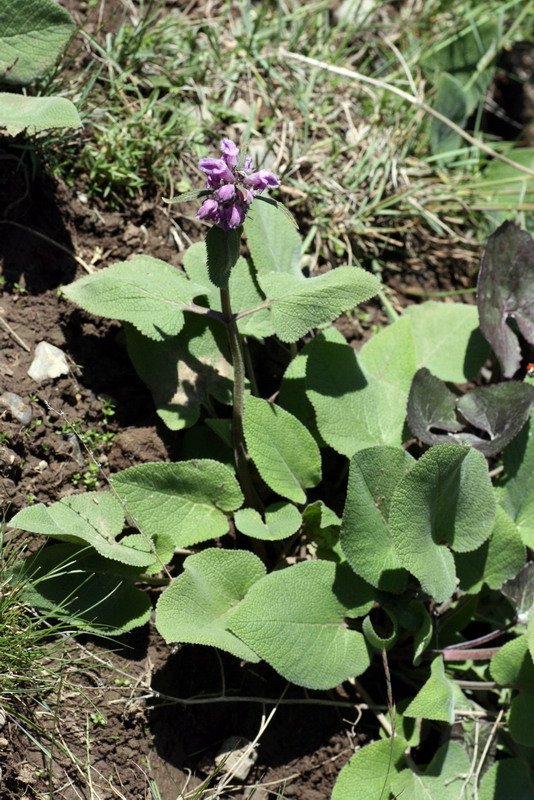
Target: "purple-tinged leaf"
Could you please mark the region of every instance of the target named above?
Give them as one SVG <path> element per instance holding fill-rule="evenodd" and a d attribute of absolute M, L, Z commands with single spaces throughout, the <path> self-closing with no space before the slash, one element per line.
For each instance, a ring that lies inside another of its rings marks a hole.
<path fill-rule="evenodd" d="M 477 296 L 481 331 L 492 347 L 499 360 L 504 376 L 512 377 L 519 367 L 521 359 L 519 343 L 516 335 L 507 324 L 507 317 L 514 318 L 522 334 L 530 344 L 534 344 L 534 240 L 528 232 L 522 230 L 510 221 L 506 221 L 489 237 L 482 260 L 478 281 Z"/>
<path fill-rule="evenodd" d="M 470 445 L 487 456 L 492 456 L 504 449 L 514 438 L 525 424 L 534 405 L 534 387 L 519 382 L 508 382 L 479 388 L 458 398 L 448 390 L 445 384 L 424 368 L 417 372 L 412 383 L 408 403 L 408 424 L 414 435 L 427 444 L 451 443 L 461 445 Z"/>

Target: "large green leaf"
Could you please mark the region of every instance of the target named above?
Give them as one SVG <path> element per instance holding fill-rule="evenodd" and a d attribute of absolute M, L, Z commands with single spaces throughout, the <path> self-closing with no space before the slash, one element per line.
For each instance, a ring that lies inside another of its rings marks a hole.
<path fill-rule="evenodd" d="M 250 396 L 245 400 L 244 433 L 248 452 L 263 479 L 272 490 L 296 503 L 304 503 L 306 499 L 305 489 L 315 486 L 321 479 L 321 455 L 315 440 L 302 423 L 286 411 L 268 401 Z"/>
<path fill-rule="evenodd" d="M 493 657 L 490 664 L 490 675 L 500 685 L 518 689 L 532 687 L 534 686 L 534 666 L 529 651 L 529 643 L 526 634 L 515 638 L 505 643 Z"/>
<path fill-rule="evenodd" d="M 134 587 L 134 582 L 139 573 L 139 568 L 123 566 L 118 562 L 105 559 L 87 547 L 80 549 L 79 545 L 69 544 L 59 544 L 43 548 L 36 554 L 26 559 L 17 571 L 17 581 L 26 581 L 22 593 L 22 600 L 40 611 L 61 619 L 70 625 L 88 631 L 107 634 L 119 634 L 146 623 L 150 619 L 151 605 L 149 595 Z"/>
<path fill-rule="evenodd" d="M 358 451 L 351 460 L 347 494 L 340 536 L 341 547 L 349 563 L 356 573 L 377 588 L 387 591 L 399 591 L 405 586 L 407 574 L 401 565 L 393 544 L 388 522 L 391 500 L 398 484 L 415 462 L 411 456 L 400 448 L 379 446 Z"/>
<path fill-rule="evenodd" d="M 111 481 L 133 521 L 148 536 L 167 534 L 171 536 L 176 546 L 185 547 L 224 535 L 228 530 L 227 514 L 237 509 L 243 503 L 243 497 L 233 471 L 219 462 L 207 459 L 172 463 L 148 463 L 129 468 L 112 476 Z"/>
<path fill-rule="evenodd" d="M 227 289 L 231 271 L 239 257 L 242 227 L 225 231 L 215 224 L 209 230 L 206 236 L 207 266 L 210 280 L 217 287 Z"/>
<path fill-rule="evenodd" d="M 125 564 L 142 567 L 147 566 L 154 561 L 154 551 L 142 551 L 116 541 L 116 537 L 123 531 L 125 516 L 123 508 L 116 498 L 110 492 L 88 492 L 83 494 L 68 496 L 48 507 L 40 503 L 23 509 L 11 519 L 10 526 L 35 533 L 50 536 L 63 541 L 89 545 L 105 558 L 117 560 Z"/>
<path fill-rule="evenodd" d="M 409 320 L 405 318 L 378 333 L 363 347 L 358 356 L 350 346 L 329 342 L 318 342 L 309 352 L 306 370 L 307 395 L 315 410 L 318 429 L 324 441 L 339 452 L 349 457 L 359 450 L 379 444 L 398 445 L 402 444 L 406 407 L 411 380 L 416 368 L 414 340 Z"/>
<path fill-rule="evenodd" d="M 443 71 L 439 76 L 437 84 L 437 89 L 433 105 L 434 109 L 461 128 L 465 125 L 468 115 L 468 103 L 469 99 L 460 81 L 452 75 Z M 430 141 L 432 154 L 444 154 L 457 149 L 462 141 L 461 136 L 443 121 L 433 117 L 430 124 Z"/>
<path fill-rule="evenodd" d="M 58 97 L 36 97 L 0 92 L 0 133 L 6 133 L 11 136 L 15 136 L 23 132 L 34 134 L 44 130 L 59 128 L 79 128 L 82 124 L 76 108 L 72 102 L 66 98 Z"/>
<path fill-rule="evenodd" d="M 433 659 L 431 666 L 431 673 L 430 677 L 404 711 L 404 716 L 428 719 L 445 722 L 452 725 L 454 721 L 454 682 L 446 676 L 442 656 Z"/>
<path fill-rule="evenodd" d="M 523 690 L 513 698 L 510 707 L 508 718 L 508 724 L 509 732 L 513 739 L 520 744 L 530 748 L 534 746 L 534 729 L 532 722 L 534 715 L 534 688 L 532 686 Z"/>
<path fill-rule="evenodd" d="M 534 796 L 534 776 L 532 771 L 524 761 L 514 758 L 509 758 L 493 763 L 484 776 L 478 791 L 478 800 L 518 800 L 531 800 Z"/>
<path fill-rule="evenodd" d="M 333 790 L 331 800 L 379 800 L 382 796 L 384 800 L 390 796 L 389 790 L 392 779 L 399 772 L 407 742 L 401 737 L 396 736 L 395 738 L 372 742 L 358 750 L 340 772 Z"/>
<path fill-rule="evenodd" d="M 132 325 L 126 324 L 127 344 L 128 352 L 138 374 L 150 389 L 158 414 L 171 430 L 180 430 L 195 424 L 199 418 L 202 405 L 210 409 L 211 397 L 225 404 L 232 403 L 232 385 L 233 373 L 226 334 L 222 325 L 203 316 L 187 314 L 183 328 L 176 336 L 160 341 L 155 341 L 138 332 Z"/>
<path fill-rule="evenodd" d="M 352 309 L 360 303 L 374 296 L 380 290 L 380 283 L 374 275 L 360 268 L 354 267 L 339 267 L 316 277 L 307 279 L 290 274 L 282 274 L 278 272 L 258 273 L 258 280 L 263 291 L 271 304 L 272 323 L 277 337 L 284 342 L 295 342 L 311 330 L 331 323 L 344 311 Z"/>
<path fill-rule="evenodd" d="M 514 440 L 505 449 L 502 456 L 504 472 L 499 481 L 497 489 L 499 500 L 503 507 L 516 524 L 523 541 L 528 546 L 534 549 L 534 437 L 533 433 L 534 425 L 531 417 L 529 421 Z"/>
<path fill-rule="evenodd" d="M 280 502 L 268 506 L 265 510 L 265 522 L 255 509 L 247 508 L 238 510 L 235 515 L 234 520 L 236 528 L 245 535 L 255 538 L 272 541 L 284 539 L 296 533 L 302 524 L 302 516 L 294 504 L 284 502 Z"/>
<path fill-rule="evenodd" d="M 408 306 L 402 316 L 409 318 L 414 338 L 417 370 L 424 366 L 437 377 L 446 382 L 462 383 L 474 379 L 483 365 L 489 353 L 489 346 L 479 330 L 478 310 L 476 306 L 462 303 L 450 303 L 429 301 L 416 305 Z"/>
<path fill-rule="evenodd" d="M 253 553 L 237 550 L 225 550 L 209 548 L 184 560 L 184 572 L 175 579 L 159 598 L 156 610 L 156 626 L 166 642 L 184 642 L 215 646 L 227 651 L 241 659 L 258 662 L 258 656 L 244 643 L 228 630 L 228 622 L 252 585 L 265 575 L 265 566 Z"/>
<path fill-rule="evenodd" d="M 496 504 L 486 461 L 479 452 L 453 445 L 439 445 L 430 449 L 403 478 L 397 487 L 390 506 L 389 524 L 400 563 L 418 578 L 423 589 L 440 602 L 451 596 L 457 587 L 454 560 L 448 546 L 457 552 L 468 552 L 477 548 L 488 538 L 493 528 L 496 512 Z"/>
<path fill-rule="evenodd" d="M 231 272 L 229 280 L 229 289 L 233 312 L 238 313 L 258 306 L 264 302 L 265 298 L 258 286 L 251 265 L 243 258 L 239 256 Z M 189 278 L 196 284 L 203 287 L 210 308 L 221 312 L 220 292 L 210 280 L 208 271 L 206 247 L 204 243 L 195 243 L 186 252 L 184 256 L 184 268 Z M 248 315 L 238 320 L 238 328 L 241 334 L 261 338 L 273 335 L 274 332 L 270 316 L 270 310 L 266 308 Z"/>
<path fill-rule="evenodd" d="M 493 159 L 486 166 L 477 184 L 474 194 L 477 205 L 481 204 L 486 213 L 495 223 L 500 224 L 510 217 L 516 214 L 520 207 L 528 204 L 531 209 L 534 202 L 534 181 L 532 176 L 520 169 L 505 163 L 497 159 Z M 507 150 L 506 155 L 508 159 L 531 170 L 534 169 L 534 147 L 520 147 Z"/>
<path fill-rule="evenodd" d="M 527 342 L 534 345 L 534 241 L 531 235 L 507 220 L 489 237 L 482 260 L 478 278 L 477 295 L 481 331 L 490 343 L 500 362 L 505 377 L 512 377 L 521 364 L 521 354 L 518 338 L 507 322 L 508 317 L 512 317 Z"/>
<path fill-rule="evenodd" d="M 469 757 L 461 745 L 453 741 L 449 741 L 437 750 L 432 760 L 424 772 L 415 773 L 408 769 L 401 772 L 392 780 L 391 791 L 395 797 L 410 800 L 466 800 L 466 791 L 469 779 L 465 776 L 471 775 L 471 766 Z"/>
<path fill-rule="evenodd" d="M 484 582 L 492 589 L 500 589 L 503 583 L 516 575 L 524 565 L 525 559 L 525 548 L 521 540 L 517 527 L 503 509 L 498 507 L 494 527 L 490 537 L 475 551 L 468 553 L 457 553 L 455 557 L 457 573 L 462 591 L 473 594 L 480 592 Z"/>
<path fill-rule="evenodd" d="M 234 612 L 229 622 L 229 628 L 234 633 L 289 681 L 313 689 L 325 689 L 332 688 L 349 677 L 361 674 L 369 665 L 369 654 L 362 634 L 347 627 L 343 618 L 364 615 L 373 604 L 371 586 L 355 578 L 350 569 L 327 561 L 306 561 L 283 570 L 272 572 L 251 587 L 241 604 Z"/>
<path fill-rule="evenodd" d="M 73 302 L 92 313 L 132 323 L 142 334 L 157 341 L 163 341 L 168 337 L 176 335 L 184 325 L 183 308 L 191 303 L 193 297 L 203 292 L 203 288 L 188 280 L 184 274 L 163 261 L 145 255 L 137 255 L 128 261 L 117 263 L 85 277 L 63 288 L 64 294 Z"/>
<path fill-rule="evenodd" d="M 284 273 L 304 279 L 300 268 L 302 241 L 291 220 L 269 204 L 254 202 L 245 220 L 244 228 L 253 262 L 258 274 L 263 274 L 273 272 Z"/>
<path fill-rule="evenodd" d="M 0 7 L 0 82 L 27 83 L 34 79 L 51 66 L 67 43 L 74 30 L 74 23 L 67 11 L 51 0 L 2 0 Z"/>

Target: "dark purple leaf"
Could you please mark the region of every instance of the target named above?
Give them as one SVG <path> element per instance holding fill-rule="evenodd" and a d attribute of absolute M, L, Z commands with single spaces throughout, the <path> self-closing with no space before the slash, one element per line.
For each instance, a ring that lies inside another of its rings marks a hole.
<path fill-rule="evenodd" d="M 529 418 L 530 411 L 534 404 L 534 387 L 516 382 L 509 382 L 478 388 L 458 398 L 443 383 L 424 368 L 417 372 L 412 383 L 408 403 L 408 423 L 413 434 L 422 441 L 428 444 L 450 443 L 471 446 L 488 456 L 494 455 L 504 449 L 516 436 Z"/>
<path fill-rule="evenodd" d="M 515 319 L 521 333 L 530 344 L 534 344 L 534 241 L 528 232 L 522 230 L 510 221 L 506 221 L 489 237 L 482 260 L 478 281 L 477 296 L 481 331 L 492 347 L 499 360 L 504 376 L 512 377 L 519 367 L 521 359 L 519 343 L 516 335 L 506 322 L 508 317 Z"/>

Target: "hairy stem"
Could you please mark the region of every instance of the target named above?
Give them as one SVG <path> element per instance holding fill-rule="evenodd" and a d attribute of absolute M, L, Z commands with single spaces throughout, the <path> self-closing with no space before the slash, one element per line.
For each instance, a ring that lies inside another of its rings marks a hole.
<path fill-rule="evenodd" d="M 246 501 L 248 505 L 260 511 L 262 510 L 262 504 L 253 485 L 244 439 L 243 424 L 245 380 L 245 368 L 242 345 L 235 318 L 232 312 L 229 292 L 228 288 L 220 288 L 221 307 L 228 334 L 231 357 L 234 371 L 232 432 L 234 456 L 238 474 Z"/>

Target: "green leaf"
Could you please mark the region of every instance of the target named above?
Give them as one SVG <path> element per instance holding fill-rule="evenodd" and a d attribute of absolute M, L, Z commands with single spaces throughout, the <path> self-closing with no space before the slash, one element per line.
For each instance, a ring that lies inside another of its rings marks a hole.
<path fill-rule="evenodd" d="M 445 674 L 443 659 L 440 655 L 432 661 L 431 668 L 431 676 L 419 691 L 404 712 L 403 716 L 428 719 L 445 722 L 452 725 L 454 721 L 454 684 Z"/>
<path fill-rule="evenodd" d="M 424 604 L 419 600 L 415 600 L 410 604 L 413 609 L 418 611 L 420 619 L 420 624 L 414 634 L 414 655 L 413 662 L 415 666 L 419 666 L 422 655 L 429 645 L 433 634 L 433 629 L 432 620 Z"/>
<path fill-rule="evenodd" d="M 299 235 L 290 219 L 283 215 L 275 208 L 267 204 L 259 204 L 255 202 L 245 220 L 244 228 L 253 262 L 258 274 L 263 274 L 273 272 L 284 273 L 304 279 L 300 268 L 302 242 Z"/>
<path fill-rule="evenodd" d="M 502 593 L 511 600 L 516 609 L 517 617 L 520 623 L 526 623 L 534 606 L 534 562 L 529 561 L 515 577 L 505 582 L 501 589 Z"/>
<path fill-rule="evenodd" d="M 380 446 L 356 452 L 351 461 L 346 501 L 340 535 L 340 541 L 343 552 L 354 571 L 372 585 L 384 591 L 401 591 L 406 583 L 407 574 L 402 567 L 393 544 L 388 522 L 391 500 L 398 484 L 415 462 L 409 454 L 400 448 Z"/>
<path fill-rule="evenodd" d="M 223 288 L 227 288 L 231 271 L 239 257 L 240 244 L 242 229 L 241 227 L 224 231 L 218 226 L 214 225 L 209 230 L 206 236 L 207 266 L 210 280 L 216 287 Z"/>
<path fill-rule="evenodd" d="M 245 399 L 244 424 L 244 433 L 248 452 L 263 479 L 272 490 L 296 503 L 304 503 L 306 499 L 305 489 L 315 486 L 321 479 L 321 457 L 319 449 L 312 436 L 302 424 L 288 412 L 265 400 L 250 396 Z"/>
<path fill-rule="evenodd" d="M 397 641 L 399 630 L 398 622 L 394 614 L 385 608 L 381 609 L 373 609 L 368 616 L 365 617 L 362 624 L 362 631 L 370 646 L 378 651 L 389 650 Z M 376 625 L 375 617 L 381 612 L 388 620 L 387 627 L 392 631 L 389 633 Z"/>
<path fill-rule="evenodd" d="M 254 584 L 232 616 L 229 626 L 232 631 L 287 680 L 310 689 L 330 689 L 349 677 L 361 674 L 369 665 L 369 657 L 363 636 L 359 632 L 346 628 L 344 616 L 357 616 L 369 610 L 372 603 L 372 590 L 368 585 L 354 580 L 340 565 L 325 561 L 306 561 L 283 570 L 273 572 Z"/>
<path fill-rule="evenodd" d="M 61 619 L 68 624 L 86 631 L 116 635 L 130 630 L 146 623 L 150 619 L 151 605 L 150 596 L 134 587 L 133 582 L 140 572 L 137 568 L 121 566 L 118 562 L 103 558 L 89 548 L 71 544 L 59 544 L 44 548 L 24 561 L 17 577 L 24 582 L 28 580 L 22 592 L 21 600 L 42 612 Z"/>
<path fill-rule="evenodd" d="M 48 507 L 40 503 L 23 509 L 11 519 L 9 525 L 27 531 L 53 537 L 63 541 L 80 544 L 85 543 L 91 546 L 102 556 L 133 566 L 144 567 L 154 561 L 154 552 L 140 551 L 116 541 L 116 537 L 123 531 L 125 516 L 122 506 L 112 494 L 107 492 L 88 492 L 83 494 L 68 496 Z"/>
<path fill-rule="evenodd" d="M 174 580 L 162 594 L 156 607 L 156 626 L 166 642 L 185 642 L 218 647 L 242 659 L 255 662 L 259 660 L 256 654 L 228 629 L 228 624 L 239 605 L 252 586 L 265 575 L 265 566 L 254 554 L 245 551 L 213 549 L 209 548 L 187 558 L 184 562 L 184 572 Z"/>
<path fill-rule="evenodd" d="M 399 772 L 407 742 L 402 738 L 397 736 L 393 739 L 389 739 L 373 742 L 358 750 L 340 772 L 333 790 L 331 800 L 378 800 L 382 798 L 386 800 L 390 795 L 389 789 L 392 779 Z"/>
<path fill-rule="evenodd" d="M 4 132 L 13 137 L 23 132 L 34 134 L 44 130 L 48 130 L 56 128 L 80 128 L 82 124 L 76 108 L 72 102 L 66 98 L 58 97 L 34 97 L 0 92 L 0 132 Z"/>
<path fill-rule="evenodd" d="M 128 353 L 138 374 L 151 391 L 158 414 L 170 430 L 179 430 L 194 425 L 199 418 L 202 405 L 210 409 L 211 397 L 223 403 L 231 404 L 233 373 L 226 334 L 223 326 L 212 320 L 193 314 L 187 314 L 184 326 L 178 335 L 163 341 L 153 341 L 140 333 L 132 326 L 126 323 L 126 332 Z"/>
<path fill-rule="evenodd" d="M 478 278 L 477 295 L 481 331 L 491 345 L 500 362 L 505 377 L 512 377 L 521 364 L 521 354 L 517 336 L 507 322 L 508 317 L 512 317 L 528 343 L 534 344 L 534 305 L 532 301 L 534 294 L 534 241 L 529 233 L 519 228 L 510 221 L 506 221 L 489 237 L 482 260 Z"/>
<path fill-rule="evenodd" d="M 448 599 L 456 589 L 456 577 L 453 557 L 446 544 L 458 552 L 466 552 L 476 549 L 488 538 L 493 528 L 496 512 L 496 504 L 486 461 L 480 453 L 453 445 L 439 445 L 430 449 L 403 478 L 397 487 L 390 506 L 389 524 L 400 563 L 420 580 L 422 588 L 439 602 Z"/>
<path fill-rule="evenodd" d="M 258 278 L 261 288 L 270 302 L 273 326 L 277 337 L 284 342 L 295 342 L 311 330 L 333 322 L 342 312 L 353 308 L 376 294 L 380 289 L 380 283 L 374 275 L 356 267 L 338 267 L 317 277 L 306 279 L 294 275 L 277 272 L 258 272 Z"/>
<path fill-rule="evenodd" d="M 466 800 L 467 776 L 471 774 L 471 766 L 469 757 L 461 745 L 453 741 L 449 741 L 438 749 L 424 773 L 416 774 L 410 770 L 404 770 L 392 780 L 391 789 L 394 796 L 408 800 Z"/>
<path fill-rule="evenodd" d="M 156 341 L 164 341 L 167 337 L 174 336 L 182 329 L 184 322 L 183 308 L 191 303 L 193 297 L 202 293 L 203 289 L 190 281 L 179 270 L 160 260 L 148 256 L 138 255 L 128 261 L 117 263 L 85 277 L 63 288 L 65 296 L 89 312 L 131 323 L 144 335 Z"/>
<path fill-rule="evenodd" d="M 185 547 L 224 535 L 229 527 L 226 515 L 236 510 L 243 503 L 243 497 L 233 471 L 219 462 L 207 459 L 170 463 L 148 463 L 129 468 L 112 476 L 111 481 L 134 523 L 146 534 L 152 536 L 167 534 L 171 536 L 176 547 Z"/>
<path fill-rule="evenodd" d="M 61 51 L 66 45 L 74 30 L 74 23 L 67 11 L 51 0 L 3 0 L 0 9 L 0 81 L 25 84 L 33 80 L 54 64 Z"/>
<path fill-rule="evenodd" d="M 143 552 L 151 553 L 153 560 L 150 564 L 143 568 L 143 573 L 150 575 L 156 574 L 162 572 L 162 568 L 172 560 L 175 552 L 175 546 L 172 537 L 168 534 L 156 535 L 151 540 L 142 534 L 128 534 L 121 539 L 121 544 Z"/>
<path fill-rule="evenodd" d="M 416 370 L 414 341 L 409 320 L 403 318 L 377 334 L 363 347 L 358 356 L 350 346 L 318 341 L 310 351 L 306 369 L 307 396 L 315 409 L 318 429 L 325 442 L 342 454 L 350 457 L 359 450 L 379 444 L 398 446 L 402 443 L 407 400 L 412 377 Z"/>
<path fill-rule="evenodd" d="M 256 307 L 264 302 L 265 298 L 259 288 L 251 266 L 244 258 L 239 256 L 231 272 L 229 282 L 229 288 L 233 312 L 238 313 Z M 220 292 L 209 279 L 206 247 L 204 243 L 195 243 L 186 252 L 184 256 L 184 268 L 191 281 L 203 287 L 211 309 L 221 311 Z M 271 336 L 274 332 L 269 309 L 266 308 L 248 315 L 238 320 L 237 324 L 239 330 L 242 335 L 260 338 Z"/>
<path fill-rule="evenodd" d="M 447 72 L 442 72 L 439 76 L 437 84 L 437 90 L 433 105 L 434 110 L 438 112 L 463 129 L 468 117 L 468 97 L 459 80 Z M 451 129 L 447 124 L 440 120 L 432 117 L 430 127 L 430 142 L 432 154 L 445 154 L 458 148 L 462 141 L 460 135 Z"/>
<path fill-rule="evenodd" d="M 504 222 L 511 214 L 515 215 L 521 206 L 534 203 L 534 187 L 532 181 L 532 177 L 520 169 L 505 163 L 497 159 L 492 159 L 485 167 L 480 178 L 477 183 L 477 206 L 481 203 L 487 204 L 486 215 L 497 224 Z M 506 157 L 521 166 L 534 170 L 534 147 L 522 147 L 507 150 Z"/>
<path fill-rule="evenodd" d="M 424 366 L 437 377 L 446 382 L 461 383 L 474 379 L 486 360 L 489 352 L 488 344 L 480 332 L 477 306 L 460 303 L 451 303 L 428 301 L 420 304 L 408 306 L 402 315 L 410 320 L 415 346 L 417 370 Z"/>
<path fill-rule="evenodd" d="M 518 435 L 505 449 L 502 456 L 504 472 L 497 486 L 497 492 L 500 503 L 516 524 L 524 544 L 534 549 L 534 437 L 533 433 L 534 425 L 531 418 Z"/>
<path fill-rule="evenodd" d="M 457 553 L 455 557 L 457 574 L 460 581 L 460 589 L 467 593 L 475 594 L 481 591 L 483 583 L 496 590 L 500 589 L 503 583 L 516 575 L 524 565 L 525 559 L 525 548 L 521 540 L 517 527 L 502 508 L 498 507 L 494 527 L 490 537 L 475 551 L 468 553 Z"/>
<path fill-rule="evenodd" d="M 517 758 L 509 758 L 493 763 L 485 774 L 480 785 L 478 793 L 478 800 L 518 800 L 531 800 L 534 796 L 534 775 L 525 762 Z"/>
<path fill-rule="evenodd" d="M 284 539 L 296 533 L 302 524 L 302 516 L 296 507 L 290 503 L 280 502 L 268 506 L 265 510 L 265 522 L 256 510 L 248 508 L 242 509 L 237 511 L 234 518 L 235 526 L 241 533 L 254 538 L 273 541 Z"/>
<path fill-rule="evenodd" d="M 534 666 L 529 651 L 529 643 L 526 635 L 521 635 L 504 644 L 493 657 L 490 664 L 490 672 L 492 679 L 502 686 L 506 686 L 518 689 L 534 687 Z"/>
<path fill-rule="evenodd" d="M 528 747 L 534 747 L 534 729 L 532 722 L 534 715 L 534 687 L 529 687 L 529 689 L 525 689 L 515 696 L 511 703 L 508 718 L 508 726 L 509 732 L 515 742 Z"/>

